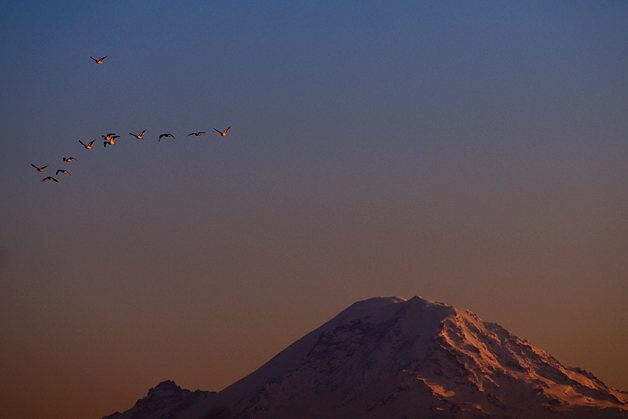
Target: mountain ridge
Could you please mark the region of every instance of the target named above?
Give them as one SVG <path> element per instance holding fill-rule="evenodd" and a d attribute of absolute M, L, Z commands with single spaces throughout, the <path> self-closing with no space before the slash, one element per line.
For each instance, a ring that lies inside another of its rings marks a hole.
<path fill-rule="evenodd" d="M 549 354 L 518 337 L 496 323 L 483 321 L 471 311 L 421 298 L 377 297 L 354 303 L 326 323 L 294 342 L 255 371 L 219 392 L 189 401 L 170 415 L 145 414 L 129 413 L 110 415 L 109 419 L 199 419 L 222 418 L 328 418 L 357 417 L 380 418 L 417 418 L 428 417 L 451 418 L 509 417 L 526 418 L 558 417 L 583 418 L 628 418 L 628 398 L 625 393 L 612 389 L 592 374 L 578 368 L 565 367 Z"/>

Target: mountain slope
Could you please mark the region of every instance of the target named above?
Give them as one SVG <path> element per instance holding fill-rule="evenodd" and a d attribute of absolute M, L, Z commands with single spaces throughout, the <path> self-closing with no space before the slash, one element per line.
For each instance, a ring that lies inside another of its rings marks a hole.
<path fill-rule="evenodd" d="M 393 297 L 370 299 L 356 303 L 322 326 L 291 345 L 256 371 L 210 398 L 200 400 L 176 415 L 176 419 L 237 418 L 453 418 L 507 417 L 516 418 L 566 417 L 573 418 L 628 418 L 628 397 L 624 393 L 611 389 L 591 374 L 576 368 L 563 367 L 556 359 L 496 324 L 483 321 L 469 311 L 415 297 L 409 300 Z M 133 419 L 149 419 L 139 415 Z"/>

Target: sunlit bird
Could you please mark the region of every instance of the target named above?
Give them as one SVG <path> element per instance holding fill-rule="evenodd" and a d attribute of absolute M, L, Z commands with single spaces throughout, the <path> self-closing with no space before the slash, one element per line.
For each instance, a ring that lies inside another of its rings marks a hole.
<path fill-rule="evenodd" d="M 90 150 L 93 148 L 93 143 L 94 145 L 95 140 L 93 140 L 88 143 L 84 143 L 80 140 L 78 140 L 79 142 L 85 149 Z"/>
<path fill-rule="evenodd" d="M 187 135 L 190 136 L 197 136 L 197 137 L 201 135 L 207 133 L 203 131 L 198 131 L 200 132 L 193 132 Z"/>
<path fill-rule="evenodd" d="M 121 136 L 114 134 L 116 133 L 109 133 L 100 136 L 102 137 L 104 141 L 103 144 L 105 148 L 107 144 L 112 145 L 116 144 L 115 143 L 115 139 L 120 137 Z"/>
<path fill-rule="evenodd" d="M 75 159 L 74 157 L 70 156 L 68 157 L 64 157 L 61 159 L 65 162 L 70 163 L 74 161 Z"/>
<path fill-rule="evenodd" d="M 146 129 L 144 129 L 136 134 L 132 133 L 128 133 L 131 135 L 137 139 L 140 140 L 144 139 L 143 138 L 143 136 L 146 131 Z"/>
<path fill-rule="evenodd" d="M 37 172 L 42 173 L 43 173 L 48 166 L 43 166 L 39 167 L 31 163 L 31 166 L 36 169 Z"/>
<path fill-rule="evenodd" d="M 59 175 L 60 173 L 62 174 L 71 175 L 71 174 L 68 170 L 64 169 L 60 169 L 56 170 L 56 171 L 55 175 Z"/>
<path fill-rule="evenodd" d="M 223 137 L 226 137 L 228 132 L 231 128 L 231 126 L 230 126 L 225 129 L 221 131 L 215 128 L 213 129 L 218 133 Z"/>
<path fill-rule="evenodd" d="M 57 183 L 59 183 L 59 181 L 55 178 L 51 176 L 47 176 L 43 178 L 42 181 L 43 182 L 47 180 L 52 180 Z"/>
<path fill-rule="evenodd" d="M 173 138 L 174 140 L 175 136 L 173 134 L 169 133 L 162 133 L 164 134 L 160 134 L 158 138 L 158 141 L 159 143 L 162 138 Z"/>
<path fill-rule="evenodd" d="M 104 56 L 97 59 L 95 58 L 90 56 L 90 57 L 97 65 L 101 65 L 107 57 L 108 56 Z"/>

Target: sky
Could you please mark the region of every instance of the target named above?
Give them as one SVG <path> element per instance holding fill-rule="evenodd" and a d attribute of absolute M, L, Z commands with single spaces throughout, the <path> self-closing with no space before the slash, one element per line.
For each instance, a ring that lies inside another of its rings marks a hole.
<path fill-rule="evenodd" d="M 260 366 L 277 352 L 357 300 L 378 296 L 420 296 L 469 309 L 555 355 L 562 363 L 587 369 L 614 387 L 628 390 L 628 187 L 628 3 L 619 1 L 484 1 L 480 2 L 354 1 L 122 1 L 92 2 L 0 0 L 0 118 L 2 149 L 0 156 L 0 402 L 8 418 L 86 419 L 125 410 L 161 380 L 170 379 L 189 389 L 219 390 Z M 43 182 L 30 164 L 70 169 L 72 176 L 59 176 L 60 183 Z M 115 146 L 103 148 L 100 139 L 89 152 L 78 144 L 112 131 L 122 136 Z M 234 125 L 226 139 L 209 132 Z M 177 138 L 158 143 L 155 136 L 171 131 Z M 127 134 L 148 129 L 142 142 Z M 209 131 L 206 137 L 186 137 L 191 131 Z M 99 67 L 89 57 L 109 56 Z M 65 165 L 60 158 L 71 154 L 77 161 Z"/>

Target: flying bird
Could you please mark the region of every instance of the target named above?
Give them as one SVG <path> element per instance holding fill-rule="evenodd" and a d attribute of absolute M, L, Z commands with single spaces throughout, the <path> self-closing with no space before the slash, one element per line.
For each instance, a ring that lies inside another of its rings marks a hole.
<path fill-rule="evenodd" d="M 47 165 L 45 166 L 39 167 L 31 163 L 31 166 L 36 169 L 37 172 L 42 173 L 43 173 L 48 166 Z"/>
<path fill-rule="evenodd" d="M 95 58 L 90 56 L 90 57 L 97 65 L 101 65 L 107 57 L 108 56 L 104 56 L 97 59 Z"/>
<path fill-rule="evenodd" d="M 60 169 L 56 170 L 56 171 L 55 175 L 59 175 L 59 173 L 64 174 L 71 175 L 71 174 L 68 170 L 64 169 Z"/>
<path fill-rule="evenodd" d="M 228 132 L 231 128 L 231 126 L 230 126 L 225 129 L 221 131 L 215 128 L 213 129 L 218 133 L 223 137 L 226 137 Z"/>
<path fill-rule="evenodd" d="M 137 139 L 142 141 L 143 135 L 146 131 L 146 129 L 144 129 L 136 134 L 132 133 L 128 133 Z"/>
<path fill-rule="evenodd" d="M 74 161 L 75 159 L 75 158 L 71 156 L 69 157 L 64 157 L 61 159 L 65 162 L 70 163 Z"/>
<path fill-rule="evenodd" d="M 160 134 L 158 138 L 158 141 L 159 143 L 162 138 L 173 138 L 174 140 L 175 136 L 173 134 L 169 133 L 162 133 L 164 134 Z"/>
<path fill-rule="evenodd" d="M 86 144 L 87 143 L 84 143 L 80 140 L 78 140 L 79 142 L 85 149 L 90 150 L 93 148 L 93 143 L 96 141 L 94 140 L 93 140 Z"/>
<path fill-rule="evenodd" d="M 46 177 L 42 179 L 42 183 L 43 182 L 47 180 L 52 180 L 57 183 L 59 183 L 59 181 L 58 180 L 51 176 L 46 176 Z"/>
<path fill-rule="evenodd" d="M 193 132 L 187 135 L 190 136 L 197 136 L 197 137 L 201 135 L 207 133 L 203 131 L 199 131 L 201 132 Z"/>
<path fill-rule="evenodd" d="M 121 136 L 114 134 L 116 133 L 108 133 L 100 136 L 102 137 L 104 141 L 103 145 L 104 145 L 105 148 L 107 144 L 112 145 L 116 144 L 115 143 L 115 139 L 120 137 Z"/>

